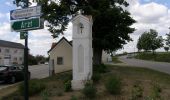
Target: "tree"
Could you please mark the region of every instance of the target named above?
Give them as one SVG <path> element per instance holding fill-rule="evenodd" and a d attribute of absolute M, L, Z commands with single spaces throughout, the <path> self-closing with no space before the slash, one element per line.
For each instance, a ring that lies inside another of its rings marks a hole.
<path fill-rule="evenodd" d="M 146 51 L 151 50 L 153 51 L 153 54 L 155 50 L 161 47 L 163 47 L 163 38 L 160 36 L 158 36 L 158 32 L 156 30 L 150 29 L 150 31 L 149 32 L 145 32 L 140 36 L 142 37 L 139 37 L 137 45 L 138 50 L 141 50 L 142 49 Z"/>
<path fill-rule="evenodd" d="M 167 36 L 165 40 L 166 41 L 166 45 L 170 47 L 170 31 L 169 34 L 166 34 Z"/>
<path fill-rule="evenodd" d="M 142 50 L 141 39 L 142 38 L 139 38 L 137 44 L 138 52 L 140 52 Z"/>
<path fill-rule="evenodd" d="M 167 53 L 169 51 L 169 47 L 164 47 L 164 49 Z"/>
<path fill-rule="evenodd" d="M 36 56 L 31 55 L 33 54 L 28 54 L 28 64 L 31 65 L 37 65 L 38 63 L 35 57 Z"/>
<path fill-rule="evenodd" d="M 35 58 L 38 63 L 45 63 L 46 61 L 46 57 L 45 57 L 42 55 L 36 55 Z"/>
<path fill-rule="evenodd" d="M 51 0 L 32 0 L 42 5 L 43 15 L 42 17 L 50 24 L 46 25 L 48 26 L 48 30 L 52 33 L 53 38 L 55 38 L 64 31 L 65 31 L 69 22 L 71 18 L 75 16 L 79 10 L 81 10 L 83 15 L 92 15 L 93 19 L 93 26 L 92 30 L 93 42 L 93 63 L 96 64 L 101 64 L 101 60 L 102 52 L 103 50 L 108 51 L 114 51 L 118 49 L 123 47 L 123 45 L 132 40 L 129 35 L 131 32 L 132 34 L 135 29 L 130 27 L 134 22 L 135 24 L 135 20 L 131 18 L 130 14 L 127 10 L 123 9 L 129 5 L 126 0 L 55 0 L 57 1 Z M 23 1 L 21 0 L 15 0 L 17 1 Z M 14 3 L 19 4 L 19 2 Z"/>

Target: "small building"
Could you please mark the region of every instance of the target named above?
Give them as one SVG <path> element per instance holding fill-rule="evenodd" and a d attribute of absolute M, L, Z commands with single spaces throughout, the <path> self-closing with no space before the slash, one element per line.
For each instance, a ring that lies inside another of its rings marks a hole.
<path fill-rule="evenodd" d="M 53 43 L 50 50 L 48 52 L 50 56 L 50 59 L 49 59 L 51 63 L 54 63 L 51 65 L 54 65 L 54 69 L 55 73 L 57 73 L 70 70 L 72 69 L 72 43 L 67 40 L 67 39 L 63 37 L 61 40 L 56 43 Z"/>
<path fill-rule="evenodd" d="M 51 49 L 48 52 L 48 53 L 50 56 L 49 60 L 51 60 L 48 62 L 54 63 L 51 65 L 54 65 L 54 69 L 55 73 L 58 73 L 66 71 L 72 70 L 72 57 L 73 59 L 72 50 L 72 41 L 69 41 L 64 37 L 62 38 L 56 43 L 52 43 Z M 103 52 L 102 57 L 102 61 L 103 63 L 108 62 L 108 58 L 111 56 L 108 54 L 105 53 L 107 52 Z"/>
<path fill-rule="evenodd" d="M 0 65 L 6 65 L 19 64 L 23 64 L 24 58 L 24 45 L 23 45 L 19 43 L 12 42 L 3 40 L 0 40 Z"/>

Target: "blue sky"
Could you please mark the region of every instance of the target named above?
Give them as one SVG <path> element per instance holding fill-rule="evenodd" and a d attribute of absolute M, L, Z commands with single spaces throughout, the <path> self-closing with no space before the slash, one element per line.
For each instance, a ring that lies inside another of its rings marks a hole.
<path fill-rule="evenodd" d="M 120 52 L 124 51 L 131 52 L 138 49 L 135 48 L 137 41 L 137 40 L 141 34 L 145 31 L 147 31 L 151 28 L 155 29 L 160 33 L 158 34 L 164 37 L 165 37 L 165 34 L 169 32 L 168 26 L 169 28 L 170 26 L 170 0 L 127 0 L 130 4 L 130 5 L 127 9 L 132 15 L 132 17 L 138 22 L 131 26 L 136 28 L 136 30 L 131 36 L 134 41 L 129 43 L 128 44 L 124 46 L 124 49 L 117 51 Z M 10 25 L 9 14 L 10 10 L 12 10 L 17 9 L 15 5 L 13 5 L 13 0 L 0 0 L 0 38 L 1 40 L 5 40 L 22 43 L 23 45 L 24 41 L 19 39 L 19 33 L 13 32 L 10 31 Z M 59 40 L 59 38 L 55 39 L 52 38 L 51 35 L 46 28 L 44 29 L 32 31 L 29 32 L 29 47 L 33 55 L 41 54 L 42 55 L 46 55 L 47 57 L 47 52 L 50 48 L 52 42 L 55 42 Z M 72 39 L 72 24 L 70 23 L 68 27 L 68 30 L 64 32 L 67 39 L 70 40 Z M 61 35 L 60 38 L 62 37 Z"/>
<path fill-rule="evenodd" d="M 154 2 L 165 5 L 168 4 L 170 8 L 170 0 L 140 0 L 141 3 L 146 4 L 144 3 Z"/>

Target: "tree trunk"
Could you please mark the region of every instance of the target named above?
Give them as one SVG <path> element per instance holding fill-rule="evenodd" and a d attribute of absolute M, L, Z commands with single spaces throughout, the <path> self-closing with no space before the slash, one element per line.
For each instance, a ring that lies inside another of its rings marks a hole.
<path fill-rule="evenodd" d="M 93 49 L 93 65 L 98 65 L 102 63 L 102 49 L 94 48 Z"/>

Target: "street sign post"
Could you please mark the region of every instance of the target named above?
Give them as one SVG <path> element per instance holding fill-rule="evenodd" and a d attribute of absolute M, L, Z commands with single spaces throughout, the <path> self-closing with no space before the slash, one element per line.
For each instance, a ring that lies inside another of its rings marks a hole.
<path fill-rule="evenodd" d="M 23 31 L 32 30 L 44 28 L 42 26 L 44 25 L 40 25 L 44 23 L 41 23 L 40 18 L 33 18 L 31 19 L 21 20 L 19 21 L 11 22 L 11 30 L 14 31 L 19 31 L 17 32 Z"/>
<path fill-rule="evenodd" d="M 27 32 L 20 32 L 20 39 L 25 39 L 27 36 Z"/>
<path fill-rule="evenodd" d="M 24 100 L 29 100 L 29 94 L 28 96 L 29 92 L 28 94 L 29 89 L 28 86 L 29 88 L 28 77 L 28 30 L 31 30 L 40 29 L 44 27 L 44 21 L 42 19 L 38 18 L 30 18 L 31 17 L 40 17 L 41 15 L 41 6 L 29 7 L 28 2 L 29 4 L 29 0 L 22 0 L 24 1 L 20 0 L 22 1 L 18 1 L 26 4 L 22 7 L 23 9 L 14 10 L 10 11 L 10 20 L 14 20 L 21 19 L 23 20 L 15 21 L 11 22 L 11 30 L 14 31 L 20 32 L 20 39 L 25 39 L 24 57 Z M 28 19 L 29 17 L 30 19 Z"/>
<path fill-rule="evenodd" d="M 11 10 L 10 13 L 10 20 L 14 20 L 26 18 L 40 16 L 41 14 L 41 6 L 34 6 L 36 7 L 31 7 L 23 9 Z"/>

